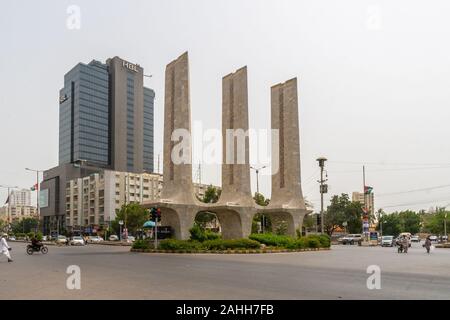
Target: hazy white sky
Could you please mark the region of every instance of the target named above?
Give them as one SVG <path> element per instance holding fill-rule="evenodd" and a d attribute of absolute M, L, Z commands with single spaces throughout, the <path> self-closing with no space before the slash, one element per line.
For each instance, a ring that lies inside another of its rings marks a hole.
<path fill-rule="evenodd" d="M 0 13 L 0 134 L 2 143 L 0 161 L 0 183 L 29 188 L 34 184 L 35 176 L 23 169 L 28 166 L 44 170 L 58 164 L 58 93 L 63 84 L 63 75 L 77 63 L 117 56 L 139 64 L 153 77 L 145 80 L 145 85 L 155 90 L 155 159 L 162 148 L 164 66 L 185 51 L 189 51 L 190 67 L 192 120 L 201 122 L 204 128 L 221 128 L 221 77 L 244 65 L 248 65 L 250 127 L 257 129 L 270 128 L 270 86 L 294 77 L 299 77 L 299 104 L 301 135 L 302 182 L 304 195 L 319 208 L 317 156 L 326 156 L 330 195 L 362 190 L 362 164 L 366 164 L 366 183 L 374 187 L 376 208 L 383 207 L 387 212 L 408 208 L 417 209 L 450 204 L 450 150 L 448 146 L 450 110 L 450 47 L 448 43 L 450 32 L 450 1 L 313 0 L 309 1 L 216 0 L 106 1 L 3 1 Z M 68 5 L 77 5 L 81 11 L 81 28 L 76 30 L 67 29 Z M 220 166 L 203 166 L 202 182 L 220 184 Z M 270 175 L 260 178 L 260 190 L 270 197 Z M 0 189 L 0 202 L 4 203 L 7 191 Z M 253 191 L 257 182 L 252 171 Z M 404 192 L 424 188 L 431 189 L 412 192 Z"/>

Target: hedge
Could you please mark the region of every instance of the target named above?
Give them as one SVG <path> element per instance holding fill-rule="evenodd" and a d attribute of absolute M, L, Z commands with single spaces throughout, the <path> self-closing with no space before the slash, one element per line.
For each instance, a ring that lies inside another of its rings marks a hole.
<path fill-rule="evenodd" d="M 239 249 L 259 249 L 263 243 L 268 246 L 287 249 L 326 248 L 330 248 L 330 238 L 326 235 L 311 235 L 299 238 L 293 238 L 288 236 L 284 236 L 271 234 L 252 234 L 249 239 L 240 239 L 224 240 L 222 239 L 206 240 L 202 242 L 195 240 L 186 240 L 166 239 L 159 241 L 158 249 L 173 251 L 201 251 L 199 250 L 221 251 Z M 133 249 L 153 249 L 153 243 L 151 243 L 147 240 L 138 240 L 133 243 Z"/>
<path fill-rule="evenodd" d="M 268 246 L 286 247 L 290 245 L 292 245 L 295 240 L 294 238 L 288 236 L 282 235 L 277 235 L 270 233 L 265 233 L 263 234 L 252 234 L 248 237 L 251 239 L 259 242 Z"/>
<path fill-rule="evenodd" d="M 241 239 L 223 240 L 220 239 L 216 240 L 211 240 L 203 242 L 202 245 L 206 250 L 213 250 L 244 249 L 256 249 L 260 248 L 260 243 L 256 241 L 248 239 Z"/>
<path fill-rule="evenodd" d="M 261 247 L 259 242 L 248 239 L 241 239 L 225 240 L 219 239 L 213 240 L 209 240 L 202 242 L 190 240 L 185 240 L 165 239 L 160 242 L 158 248 L 164 250 L 213 250 L 252 249 L 256 249 Z"/>
<path fill-rule="evenodd" d="M 296 239 L 288 236 L 276 235 L 268 233 L 269 234 L 252 234 L 249 238 L 258 242 L 264 244 L 268 246 L 273 246 L 290 249 L 316 248 L 329 248 L 331 243 L 330 239 L 328 235 L 309 235 L 305 237 L 301 237 Z"/>
<path fill-rule="evenodd" d="M 150 245 L 149 241 L 145 240 L 137 240 L 133 242 L 132 248 L 135 249 L 148 249 L 153 248 Z"/>

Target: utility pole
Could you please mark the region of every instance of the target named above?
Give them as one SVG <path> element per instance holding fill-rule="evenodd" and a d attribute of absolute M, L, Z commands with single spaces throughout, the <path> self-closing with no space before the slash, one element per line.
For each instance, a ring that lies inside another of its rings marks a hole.
<path fill-rule="evenodd" d="M 447 230 L 446 226 L 447 212 L 445 212 L 444 215 L 444 234 L 447 238 Z M 448 243 L 448 238 L 447 241 Z"/>
<path fill-rule="evenodd" d="M 40 193 L 39 177 L 39 173 L 44 171 L 40 170 L 32 169 L 28 168 L 25 168 L 25 170 L 33 172 L 36 172 L 36 189 L 37 193 L 36 194 L 37 206 L 38 222 L 37 230 L 35 231 L 38 231 L 40 227 L 40 218 L 41 220 L 40 211 L 39 197 Z M 58 227 L 59 225 L 59 217 L 58 215 L 57 221 Z"/>
<path fill-rule="evenodd" d="M 324 204 L 323 193 L 327 193 L 328 185 L 323 183 L 327 181 L 327 179 L 325 180 L 323 179 L 323 175 L 325 163 L 328 160 L 324 157 L 320 157 L 315 160 L 318 161 L 320 169 L 320 180 L 318 181 L 320 184 L 321 204 L 321 209 L 320 213 L 321 219 L 321 232 L 323 235 L 324 231 L 324 212 L 323 207 L 324 209 Z"/>

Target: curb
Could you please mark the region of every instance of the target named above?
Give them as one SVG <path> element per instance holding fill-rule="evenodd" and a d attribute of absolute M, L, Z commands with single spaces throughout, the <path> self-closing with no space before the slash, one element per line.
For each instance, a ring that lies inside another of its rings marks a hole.
<path fill-rule="evenodd" d="M 172 250 L 150 249 L 133 249 L 133 248 L 129 251 L 137 253 L 149 253 L 178 254 L 259 254 L 282 253 L 309 252 L 310 251 L 329 251 L 331 248 L 319 248 L 297 249 L 264 249 L 242 250 L 209 250 L 211 251 L 205 250 Z"/>

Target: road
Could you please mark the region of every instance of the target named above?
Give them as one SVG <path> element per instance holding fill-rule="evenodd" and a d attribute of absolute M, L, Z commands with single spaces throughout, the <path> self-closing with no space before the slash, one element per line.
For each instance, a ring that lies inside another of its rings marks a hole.
<path fill-rule="evenodd" d="M 25 252 L 25 243 L 11 243 L 14 263 L 7 263 L 4 256 L 0 256 L 0 299 L 450 299 L 450 249 L 436 249 L 428 256 L 420 245 L 414 243 L 408 254 L 397 254 L 395 248 L 344 246 L 333 246 L 331 251 L 242 255 L 200 254 L 146 254 L 129 252 L 129 247 L 118 247 L 98 245 L 90 245 L 83 247 L 49 247 L 48 255 L 36 254 L 29 257 Z M 81 290 L 68 290 L 65 282 L 69 276 L 66 272 L 69 265 L 78 265 L 81 271 Z M 378 265 L 381 271 L 381 289 L 368 290 L 366 283 L 368 276 L 367 267 L 371 265 Z"/>

